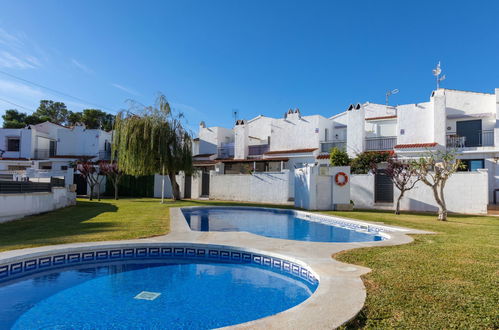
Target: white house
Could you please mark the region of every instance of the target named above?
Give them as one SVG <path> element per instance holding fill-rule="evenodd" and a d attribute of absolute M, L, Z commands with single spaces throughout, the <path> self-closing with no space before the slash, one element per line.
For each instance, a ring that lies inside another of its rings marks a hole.
<path fill-rule="evenodd" d="M 219 127 L 206 128 L 203 122 L 193 146 L 194 164 L 203 169 L 204 191 L 201 195 L 218 198 L 218 192 L 210 191 L 209 171 L 214 170 L 218 181 L 222 175 L 242 175 L 252 173 L 276 173 L 301 167 L 305 164 L 327 165 L 331 148 L 336 147 L 346 150 L 352 157 L 364 151 L 392 151 L 404 158 L 414 158 L 429 150 L 449 148 L 455 149 L 459 157 L 467 166 L 467 170 L 488 169 L 489 203 L 493 202 L 495 190 L 499 188 L 497 160 L 499 155 L 499 135 L 496 127 L 499 116 L 499 88 L 493 93 L 480 93 L 447 89 L 439 89 L 432 92 L 428 102 L 391 106 L 372 103 L 352 104 L 343 112 L 328 118 L 318 115 L 303 116 L 299 110 L 290 110 L 281 118 L 272 118 L 261 115 L 249 120 L 239 120 L 231 130 Z M 393 203 L 393 185 L 388 185 L 381 173 L 374 181 L 376 194 L 374 204 Z M 288 199 L 293 199 L 293 180 L 289 179 Z M 216 187 L 233 184 L 232 180 Z M 247 184 L 238 180 L 236 184 Z"/>
<path fill-rule="evenodd" d="M 97 129 L 87 129 L 83 126 L 67 127 L 49 122 L 45 122 L 35 125 L 31 125 L 21 129 L 0 129 L 0 174 L 7 175 L 26 173 L 32 176 L 42 172 L 48 172 L 56 174 L 67 170 L 71 163 L 80 159 L 89 159 L 93 161 L 110 160 L 112 133 Z M 80 194 L 86 194 L 86 185 L 79 184 Z"/>

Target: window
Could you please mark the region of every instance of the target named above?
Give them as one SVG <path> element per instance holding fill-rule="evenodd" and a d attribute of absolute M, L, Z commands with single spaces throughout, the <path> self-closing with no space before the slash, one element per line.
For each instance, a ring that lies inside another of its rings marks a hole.
<path fill-rule="evenodd" d="M 324 141 L 329 141 L 329 135 L 328 137 L 329 133 L 328 135 L 329 132 L 327 128 L 324 130 Z"/>
<path fill-rule="evenodd" d="M 463 164 L 462 168 L 459 169 L 459 171 L 476 171 L 476 170 L 485 168 L 484 163 L 484 159 L 471 159 L 467 160 L 461 160 L 462 166 Z"/>
<path fill-rule="evenodd" d="M 8 137 L 7 140 L 7 151 L 18 152 L 20 149 L 20 139 L 17 137 L 11 137 L 13 138 Z"/>
<path fill-rule="evenodd" d="M 61 166 L 61 170 L 65 171 L 66 170 L 68 169 L 68 166 Z"/>

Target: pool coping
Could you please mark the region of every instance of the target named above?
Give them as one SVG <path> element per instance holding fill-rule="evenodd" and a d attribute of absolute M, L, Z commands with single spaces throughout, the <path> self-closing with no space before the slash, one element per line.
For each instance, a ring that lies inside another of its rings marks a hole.
<path fill-rule="evenodd" d="M 289 309 L 273 315 L 244 323 L 227 327 L 233 329 L 262 329 L 266 328 L 281 329 L 297 328 L 304 329 L 328 329 L 335 328 L 355 317 L 364 305 L 366 294 L 365 287 L 360 277 L 371 270 L 365 267 L 340 262 L 331 257 L 335 253 L 356 248 L 407 244 L 414 240 L 406 234 L 432 234 L 432 232 L 400 227 L 388 226 L 376 223 L 297 210 L 240 206 L 235 207 L 274 210 L 285 210 L 295 212 L 295 214 L 325 217 L 386 228 L 389 238 L 381 241 L 341 243 L 308 242 L 266 237 L 246 232 L 208 232 L 192 231 L 187 223 L 181 210 L 183 208 L 231 208 L 227 206 L 194 206 L 170 208 L 170 232 L 166 235 L 142 239 L 64 244 L 0 252 L 0 264 L 10 263 L 28 258 L 57 253 L 67 253 L 87 249 L 110 248 L 148 244 L 169 243 L 221 246 L 274 256 L 278 256 L 301 263 L 313 271 L 319 279 L 319 284 L 313 295 L 300 304 Z"/>

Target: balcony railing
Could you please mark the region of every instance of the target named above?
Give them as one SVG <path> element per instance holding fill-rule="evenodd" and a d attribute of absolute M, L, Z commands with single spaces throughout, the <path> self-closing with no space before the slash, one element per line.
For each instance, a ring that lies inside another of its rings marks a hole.
<path fill-rule="evenodd" d="M 98 156 L 99 160 L 105 160 L 107 161 L 111 160 L 111 152 L 110 150 L 107 150 L 103 151 L 99 151 L 99 152 Z"/>
<path fill-rule="evenodd" d="M 35 149 L 34 154 L 34 159 L 47 159 L 51 157 L 51 156 L 55 156 L 55 150 L 49 149 Z"/>
<path fill-rule="evenodd" d="M 374 138 L 366 138 L 366 150 L 369 151 L 375 151 L 392 150 L 397 143 L 397 138 L 395 137 L 376 137 Z"/>
<path fill-rule="evenodd" d="M 341 149 L 339 150 L 345 151 L 346 149 L 346 141 L 328 141 L 326 142 L 321 142 L 321 152 L 330 152 L 331 149 L 336 148 Z"/>
<path fill-rule="evenodd" d="M 263 144 L 261 145 L 252 145 L 248 146 L 248 155 L 251 156 L 255 156 L 262 155 L 265 153 L 269 151 L 269 145 L 267 144 Z"/>
<path fill-rule="evenodd" d="M 484 130 L 482 131 L 476 131 L 476 133 L 469 134 L 466 136 L 461 136 L 455 133 L 451 133 L 447 135 L 446 142 L 448 148 L 456 148 L 475 147 L 494 146 L 494 130 Z"/>
<path fill-rule="evenodd" d="M 234 144 L 232 143 L 229 143 L 225 144 L 221 144 L 221 145 L 217 150 L 217 158 L 223 159 L 232 158 L 234 157 Z"/>

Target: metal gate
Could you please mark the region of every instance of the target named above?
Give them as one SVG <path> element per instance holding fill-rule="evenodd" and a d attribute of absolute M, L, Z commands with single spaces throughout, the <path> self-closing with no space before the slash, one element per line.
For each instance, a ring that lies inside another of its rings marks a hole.
<path fill-rule="evenodd" d="M 209 186 L 210 176 L 209 172 L 202 172 L 202 184 L 201 195 L 204 196 L 209 196 Z"/>
<path fill-rule="evenodd" d="M 385 172 L 384 170 L 378 170 L 375 176 L 375 192 L 374 197 L 375 199 L 375 203 L 393 203 L 393 184 L 389 176 Z"/>
<path fill-rule="evenodd" d="M 73 180 L 77 187 L 76 190 L 77 195 L 87 195 L 87 183 L 83 175 L 79 174 L 74 174 L 74 176 Z"/>
<path fill-rule="evenodd" d="M 191 198 L 191 184 L 192 178 L 190 175 L 186 175 L 185 177 L 184 186 L 184 198 Z"/>

